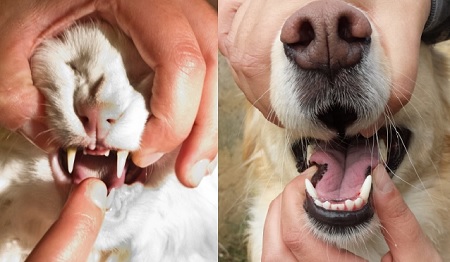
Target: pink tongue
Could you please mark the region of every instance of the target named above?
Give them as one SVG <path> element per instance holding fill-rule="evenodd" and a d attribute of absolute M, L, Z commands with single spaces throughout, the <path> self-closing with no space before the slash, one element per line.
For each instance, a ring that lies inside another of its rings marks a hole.
<path fill-rule="evenodd" d="M 91 177 L 101 178 L 108 188 L 118 187 L 124 184 L 125 174 L 119 179 L 116 174 L 116 168 L 117 156 L 114 155 L 109 157 L 77 154 L 74 165 L 74 168 L 72 173 L 73 183 L 78 184 L 85 179 Z"/>
<path fill-rule="evenodd" d="M 325 144 L 318 144 L 310 159 L 310 162 L 320 164 L 328 164 L 327 170 L 324 174 L 322 179 L 317 183 L 315 189 L 320 200 L 339 200 L 352 199 L 358 196 L 361 187 L 366 177 L 369 166 L 372 170 L 378 164 L 379 160 L 377 147 L 365 139 L 358 144 L 352 145 L 342 152 Z"/>

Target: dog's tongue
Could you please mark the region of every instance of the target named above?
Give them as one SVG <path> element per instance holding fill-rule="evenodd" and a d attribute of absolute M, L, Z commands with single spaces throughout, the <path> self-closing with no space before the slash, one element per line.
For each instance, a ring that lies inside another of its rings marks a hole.
<path fill-rule="evenodd" d="M 126 175 L 122 175 L 121 178 L 117 178 L 116 172 L 117 166 L 117 156 L 113 154 L 110 157 L 89 155 L 77 154 L 76 157 L 72 173 L 73 183 L 77 184 L 89 177 L 93 177 L 100 178 L 106 184 L 108 188 L 113 188 L 118 187 L 124 184 L 125 176 Z"/>
<path fill-rule="evenodd" d="M 327 164 L 327 171 L 323 174 L 323 178 L 317 182 L 315 189 L 320 200 L 342 200 L 355 198 L 358 194 L 369 170 L 375 168 L 379 161 L 379 156 L 377 147 L 367 140 L 358 142 L 354 143 L 345 148 L 340 146 L 332 147 L 326 144 L 320 144 L 316 146 L 315 152 L 311 155 L 310 162 L 320 164 Z"/>

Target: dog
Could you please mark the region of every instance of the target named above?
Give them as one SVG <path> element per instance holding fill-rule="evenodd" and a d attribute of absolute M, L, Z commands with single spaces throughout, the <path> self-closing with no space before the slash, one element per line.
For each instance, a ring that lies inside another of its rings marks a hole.
<path fill-rule="evenodd" d="M 264 222 L 270 203 L 281 193 L 288 182 L 312 165 L 318 166 L 318 170 L 311 180 L 306 182 L 307 191 L 304 206 L 307 224 L 303 227 L 325 242 L 344 248 L 370 261 L 378 261 L 389 250 L 380 231 L 380 223 L 372 203 L 371 190 L 371 172 L 379 162 L 383 164 L 424 231 L 445 261 L 450 260 L 450 225 L 448 217 L 450 186 L 450 139 L 449 120 L 450 100 L 449 85 L 450 69 L 449 58 L 434 47 L 422 44 L 420 48 L 420 60 L 415 88 L 410 101 L 398 113 L 390 114 L 385 111 L 392 88 L 391 77 L 392 73 L 376 24 L 366 12 L 351 4 L 341 1 L 314 1 L 304 6 L 287 18 L 273 42 L 271 57 L 270 104 L 283 127 L 271 124 L 256 108 L 250 108 L 245 122 L 244 143 L 244 157 L 249 181 L 248 186 L 253 194 L 249 210 L 248 250 L 251 261 L 261 261 Z M 363 137 L 359 132 L 375 124 L 383 114 L 387 122 L 370 138 Z"/>

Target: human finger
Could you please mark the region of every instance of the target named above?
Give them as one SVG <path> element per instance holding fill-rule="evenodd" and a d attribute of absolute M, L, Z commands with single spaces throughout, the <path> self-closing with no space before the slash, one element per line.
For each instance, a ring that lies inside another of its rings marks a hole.
<path fill-rule="evenodd" d="M 404 201 L 400 193 L 382 165 L 378 165 L 373 171 L 374 183 L 374 190 L 373 194 L 375 209 L 382 225 L 382 232 L 391 251 L 383 258 L 383 261 L 441 261 L 439 255 L 429 239 L 422 230 L 416 218 Z"/>
<path fill-rule="evenodd" d="M 327 243 L 317 238 L 306 225 L 306 214 L 303 207 L 304 201 L 306 197 L 305 192 L 305 177 L 311 178 L 317 170 L 316 166 L 305 171 L 302 175 L 297 177 L 286 186 L 282 194 L 281 215 L 281 229 L 284 243 L 298 261 L 328 261 L 330 257 L 335 261 L 365 261 L 365 260 L 344 249 L 341 249 L 329 243 Z"/>
<path fill-rule="evenodd" d="M 151 116 L 148 121 L 142 138 L 141 149 L 133 154 L 133 161 L 138 165 L 143 167 L 153 163 L 165 153 L 172 151 L 186 139 L 191 131 L 198 111 L 202 93 L 206 70 L 206 65 L 195 35 L 189 22 L 179 5 L 174 1 L 147 1 L 141 0 L 129 5 L 119 1 L 116 6 L 106 1 L 103 2 L 107 11 L 112 12 L 120 28 L 131 37 L 144 61 L 154 70 L 155 74 L 150 102 Z M 151 16 L 146 12 L 152 12 Z"/>
<path fill-rule="evenodd" d="M 205 61 L 206 68 L 206 72 L 200 104 L 192 129 L 189 135 L 183 143 L 175 167 L 176 173 L 180 181 L 185 185 L 191 187 L 197 186 L 205 175 L 210 174 L 217 164 L 218 136 L 218 69 L 217 36 L 217 13 L 213 10 L 211 6 L 204 1 L 193 1 L 189 2 L 184 2 L 182 7 L 197 39 L 201 51 Z M 206 31 L 205 29 L 205 22 L 211 25 Z"/>
<path fill-rule="evenodd" d="M 105 214 L 107 189 L 104 183 L 97 179 L 87 179 L 75 187 L 71 193 L 57 221 L 53 224 L 28 257 L 26 261 L 86 261 L 99 232 Z"/>
<path fill-rule="evenodd" d="M 282 195 L 280 194 L 276 199 L 272 201 L 269 207 L 266 218 L 264 226 L 262 255 L 261 260 L 264 261 L 278 261 L 280 260 L 289 262 L 292 261 L 297 261 L 295 257 L 289 249 L 284 245 L 283 238 L 281 232 L 281 209 Z"/>

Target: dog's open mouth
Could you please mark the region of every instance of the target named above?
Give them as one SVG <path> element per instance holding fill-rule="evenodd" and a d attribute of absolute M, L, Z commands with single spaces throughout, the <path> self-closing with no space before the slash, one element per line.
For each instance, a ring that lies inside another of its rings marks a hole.
<path fill-rule="evenodd" d="M 61 172 L 75 184 L 79 183 L 85 179 L 91 177 L 95 177 L 100 179 L 106 184 L 109 193 L 113 188 L 118 188 L 125 184 L 130 185 L 137 182 L 145 183 L 147 178 L 147 170 L 137 166 L 132 162 L 128 151 L 123 150 L 97 149 L 91 150 L 87 148 L 74 147 L 70 147 L 65 149 L 59 149 L 55 157 L 58 166 Z"/>
<path fill-rule="evenodd" d="M 295 143 L 292 148 L 296 158 L 298 171 L 302 172 L 312 165 L 316 165 L 318 169 L 310 181 L 306 181 L 307 198 L 304 207 L 311 220 L 327 233 L 338 234 L 346 234 L 351 230 L 354 234 L 356 226 L 369 222 L 373 216 L 374 210 L 371 199 L 372 170 L 380 163 L 384 164 L 391 177 L 402 161 L 407 151 L 411 133 L 408 129 L 391 126 L 380 129 L 373 137 L 367 139 L 361 136 L 347 137 L 341 137 L 331 141 L 320 141 L 312 139 L 304 139 Z"/>

